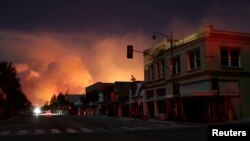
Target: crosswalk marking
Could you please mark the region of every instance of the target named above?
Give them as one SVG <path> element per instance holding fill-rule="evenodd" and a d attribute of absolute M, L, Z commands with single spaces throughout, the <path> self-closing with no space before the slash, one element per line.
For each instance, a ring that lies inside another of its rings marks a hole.
<path fill-rule="evenodd" d="M 89 132 L 94 132 L 94 131 L 87 128 L 81 128 L 81 131 L 91 133 Z"/>
<path fill-rule="evenodd" d="M 156 126 L 156 127 L 160 128 L 160 129 L 168 127 L 165 125 L 158 124 L 154 126 Z"/>
<path fill-rule="evenodd" d="M 157 127 L 156 128 L 160 129 L 165 128 L 165 125 L 162 125 L 158 124 L 153 126 Z"/>
<path fill-rule="evenodd" d="M 25 135 L 29 132 L 26 130 L 19 130 L 17 134 L 20 135 Z"/>
<path fill-rule="evenodd" d="M 7 130 L 6 131 L 2 131 L 0 134 L 0 136 L 6 136 L 10 134 L 11 132 Z"/>
<path fill-rule="evenodd" d="M 133 131 L 137 129 L 129 127 L 126 126 L 122 126 L 124 127 L 120 127 L 126 130 L 128 130 Z"/>
<path fill-rule="evenodd" d="M 65 130 L 67 130 L 67 132 L 72 133 L 77 133 L 77 131 L 73 129 L 70 128 Z"/>
<path fill-rule="evenodd" d="M 122 129 L 114 127 L 109 127 L 108 129 L 112 131 L 121 131 Z"/>
<path fill-rule="evenodd" d="M 147 126 L 146 127 L 146 128 L 153 129 L 158 129 L 159 127 L 153 125 L 149 125 Z"/>
<path fill-rule="evenodd" d="M 62 132 L 58 129 L 51 129 L 52 134 L 60 134 Z"/>
<path fill-rule="evenodd" d="M 44 134 L 44 130 L 40 129 L 36 129 L 35 132 L 35 134 Z"/>
<path fill-rule="evenodd" d="M 100 128 L 95 128 L 96 132 L 97 131 L 105 132 L 109 130 L 108 129 Z"/>
<path fill-rule="evenodd" d="M 139 130 L 149 130 L 151 128 L 140 126 L 136 126 L 135 128 Z"/>
<path fill-rule="evenodd" d="M 55 128 L 47 129 L 34 129 L 30 131 L 25 129 L 15 131 L 8 130 L 4 130 L 0 131 L 0 136 L 17 135 L 25 135 L 30 133 L 31 134 L 39 135 L 47 133 L 48 134 L 60 134 L 64 132 L 67 132 L 72 134 L 75 133 L 87 133 L 100 132 L 104 132 L 121 131 L 129 131 L 146 130 L 159 129 L 168 128 L 169 126 L 157 124 L 149 124 L 151 125 L 146 124 L 148 125 L 144 125 L 126 126 L 110 126 L 103 128 L 104 127 L 87 128 L 81 127 L 76 129 L 72 128 L 59 129 Z M 46 130 L 48 130 L 51 132 L 46 132 Z"/>

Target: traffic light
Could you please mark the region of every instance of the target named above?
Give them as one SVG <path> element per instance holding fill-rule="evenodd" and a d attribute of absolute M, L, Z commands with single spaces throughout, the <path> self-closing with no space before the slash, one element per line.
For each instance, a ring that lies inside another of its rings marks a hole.
<path fill-rule="evenodd" d="M 132 45 L 128 45 L 127 48 L 127 57 L 128 59 L 132 59 L 133 57 L 133 46 Z"/>

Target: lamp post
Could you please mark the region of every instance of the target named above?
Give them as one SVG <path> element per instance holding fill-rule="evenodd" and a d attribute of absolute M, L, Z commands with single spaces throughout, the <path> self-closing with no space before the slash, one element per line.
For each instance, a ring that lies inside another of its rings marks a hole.
<path fill-rule="evenodd" d="M 174 58 L 173 47 L 173 43 L 172 32 L 170 32 L 170 35 L 167 35 L 160 32 L 153 32 L 153 36 L 152 37 L 154 41 L 156 38 L 156 34 L 158 34 L 166 38 L 168 42 L 170 42 L 171 59 L 171 63 L 172 69 L 171 67 L 172 79 L 172 86 L 173 96 L 173 100 L 171 106 L 172 104 L 173 119 L 175 122 L 175 116 L 177 115 L 175 115 L 177 111 L 177 107 L 175 105 L 176 96 L 175 89 L 175 73 Z"/>

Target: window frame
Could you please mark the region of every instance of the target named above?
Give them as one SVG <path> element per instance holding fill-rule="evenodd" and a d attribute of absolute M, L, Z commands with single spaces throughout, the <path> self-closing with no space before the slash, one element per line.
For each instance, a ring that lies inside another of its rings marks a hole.
<path fill-rule="evenodd" d="M 154 71 L 155 68 L 153 63 L 149 65 L 147 71 L 147 80 L 148 82 L 153 81 L 155 77 L 154 78 L 154 74 L 155 70 Z"/>
<path fill-rule="evenodd" d="M 159 59 L 159 60 L 156 64 L 157 71 L 156 69 L 157 73 L 156 76 L 157 74 L 157 79 L 164 79 L 165 74 L 164 69 L 164 60 L 163 59 Z"/>
<path fill-rule="evenodd" d="M 187 71 L 191 71 L 196 70 L 201 68 L 201 56 L 200 49 L 199 47 L 194 49 L 193 49 L 189 51 L 186 53 L 187 59 L 186 58 L 187 62 Z M 193 57 L 193 59 L 190 58 Z M 193 65 L 193 66 L 190 65 L 194 64 Z"/>
<path fill-rule="evenodd" d="M 220 59 L 221 67 L 230 68 L 239 68 L 243 67 L 241 65 L 241 48 L 224 47 L 221 47 L 220 50 Z M 234 59 L 232 56 L 232 51 L 237 51 L 238 55 L 236 59 L 236 56 Z M 224 55 L 223 57 L 222 50 L 226 50 L 226 54 L 224 54 L 228 56 L 225 57 Z M 237 58 L 237 65 L 233 65 L 233 61 L 236 60 Z M 226 60 L 225 64 L 224 62 L 223 64 L 223 58 L 225 62 L 225 60 Z"/>
<path fill-rule="evenodd" d="M 174 68 L 174 75 L 179 75 L 181 72 L 181 59 L 180 55 L 177 55 L 173 57 L 173 67 L 172 65 L 172 61 L 170 57 L 169 60 L 169 67 L 168 67 L 170 72 L 170 76 L 172 76 L 172 70 L 174 65 L 175 70 Z"/>

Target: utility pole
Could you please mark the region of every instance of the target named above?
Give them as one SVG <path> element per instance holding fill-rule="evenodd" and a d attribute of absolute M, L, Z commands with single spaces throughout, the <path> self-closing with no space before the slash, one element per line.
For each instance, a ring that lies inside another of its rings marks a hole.
<path fill-rule="evenodd" d="M 156 34 L 158 34 L 168 39 L 167 40 L 169 43 L 170 41 L 170 47 L 171 57 L 170 55 L 171 61 L 171 68 L 170 72 L 171 70 L 172 82 L 171 80 L 172 84 L 173 97 L 171 105 L 173 114 L 173 118 L 174 122 L 176 120 L 176 116 L 178 109 L 178 104 L 176 100 L 177 95 L 179 90 L 179 86 L 176 82 L 175 84 L 175 71 L 174 56 L 173 45 L 173 41 L 172 32 L 170 32 L 170 36 L 168 35 L 166 35 L 160 32 L 154 32 L 152 37 L 154 41 L 156 38 Z"/>

